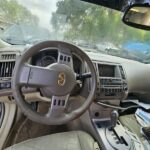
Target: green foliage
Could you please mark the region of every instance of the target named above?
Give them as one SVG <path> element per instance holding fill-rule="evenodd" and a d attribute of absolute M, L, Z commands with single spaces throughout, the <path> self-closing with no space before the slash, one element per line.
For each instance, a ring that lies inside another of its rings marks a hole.
<path fill-rule="evenodd" d="M 52 17 L 51 22 L 55 31 L 57 31 L 63 28 L 65 29 L 65 38 L 70 40 L 79 39 L 83 39 L 87 41 L 88 42 L 95 42 L 110 41 L 116 44 L 124 43 L 125 42 L 131 40 L 129 41 L 134 41 L 149 42 L 150 44 L 150 37 L 149 32 L 136 29 L 129 27 L 128 26 L 123 24 L 121 20 L 121 15 L 120 13 L 113 10 L 107 9 L 106 8 L 90 4 L 76 0 L 60 0 L 57 4 L 57 8 L 56 12 L 53 13 Z M 62 14 L 66 16 L 66 18 L 67 18 L 65 23 L 62 22 L 61 14 L 62 16 Z M 61 16 L 57 17 L 55 17 L 59 15 Z"/>
<path fill-rule="evenodd" d="M 31 13 L 28 9 L 19 4 L 16 0 L 0 0 L 0 11 L 2 18 L 6 20 L 6 22 L 15 23 L 21 23 L 32 24 L 30 23 L 34 24 L 37 24 L 38 22 L 38 18 L 32 14 Z"/>

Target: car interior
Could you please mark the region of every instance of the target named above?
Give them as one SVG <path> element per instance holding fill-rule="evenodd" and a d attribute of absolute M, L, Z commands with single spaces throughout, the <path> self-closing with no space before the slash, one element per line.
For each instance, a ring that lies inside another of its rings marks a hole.
<path fill-rule="evenodd" d="M 0 2 L 0 106 L 0 150 L 150 150 L 150 60 L 150 0 L 42 0 L 5 0 Z M 138 50 L 132 50 L 132 46 L 128 51 L 125 47 L 129 46 L 129 42 L 136 41 L 136 37 L 141 42 L 146 42 L 149 47 L 145 50 L 138 46 Z M 113 46 L 110 42 L 111 38 L 115 43 Z"/>

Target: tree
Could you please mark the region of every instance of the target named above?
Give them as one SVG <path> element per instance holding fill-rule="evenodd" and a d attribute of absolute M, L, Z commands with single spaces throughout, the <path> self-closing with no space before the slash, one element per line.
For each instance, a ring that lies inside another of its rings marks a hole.
<path fill-rule="evenodd" d="M 112 42 L 116 44 L 127 42 L 128 40 L 133 41 L 149 42 L 150 44 L 150 36 L 148 32 L 136 29 L 129 27 L 128 26 L 123 24 L 121 20 L 121 15 L 120 13 L 113 10 L 107 9 L 103 7 L 98 6 L 75 0 L 59 0 L 57 4 L 57 8 L 56 12 L 53 13 L 52 17 L 51 22 L 55 31 L 57 31 L 63 28 L 65 28 L 65 38 L 74 40 L 75 39 L 83 39 L 87 41 L 88 42 L 100 42 L 105 41 Z M 61 19 L 61 15 L 59 17 L 55 17 L 59 15 L 60 14 L 62 14 L 66 16 L 66 22 L 63 23 Z"/>
<path fill-rule="evenodd" d="M 6 22 L 15 23 L 21 23 L 19 22 L 29 24 L 33 23 L 31 24 L 36 24 L 37 26 L 38 22 L 38 18 L 32 14 L 31 13 L 29 10 L 20 4 L 15 0 L 0 0 L 0 11 L 2 18 L 6 20 Z"/>

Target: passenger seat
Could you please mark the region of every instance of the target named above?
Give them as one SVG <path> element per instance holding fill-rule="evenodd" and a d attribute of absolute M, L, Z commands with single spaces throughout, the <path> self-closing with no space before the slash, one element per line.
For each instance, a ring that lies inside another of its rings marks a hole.
<path fill-rule="evenodd" d="M 123 126 L 127 128 L 128 130 L 137 135 L 137 136 L 142 143 L 145 149 L 146 150 L 147 150 L 147 148 L 144 142 L 145 140 L 144 136 L 141 134 L 141 126 L 136 119 L 136 116 L 135 118 L 134 114 L 130 115 L 121 116 L 119 119 Z"/>

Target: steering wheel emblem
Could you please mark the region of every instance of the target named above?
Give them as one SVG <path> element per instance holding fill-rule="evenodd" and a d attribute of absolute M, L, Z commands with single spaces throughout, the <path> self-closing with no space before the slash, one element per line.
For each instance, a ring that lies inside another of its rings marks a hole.
<path fill-rule="evenodd" d="M 66 75 L 62 72 L 63 73 L 59 73 L 58 77 L 58 81 L 57 81 L 59 86 L 64 86 L 64 85 L 66 81 Z"/>

